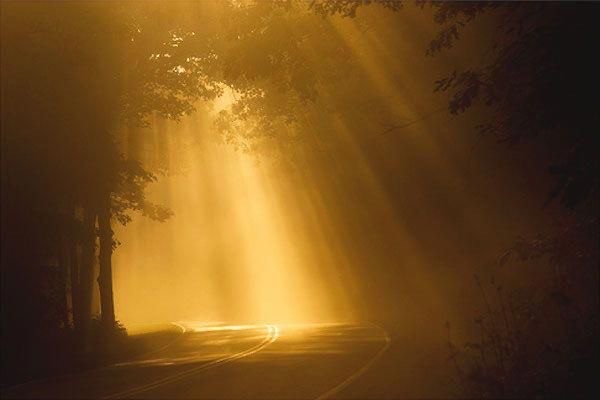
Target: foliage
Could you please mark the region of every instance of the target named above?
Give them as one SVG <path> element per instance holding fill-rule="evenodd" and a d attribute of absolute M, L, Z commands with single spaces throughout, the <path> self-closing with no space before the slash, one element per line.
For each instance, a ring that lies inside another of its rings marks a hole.
<path fill-rule="evenodd" d="M 338 15 L 345 17 L 355 17 L 358 9 L 362 6 L 372 4 L 378 4 L 385 8 L 395 11 L 400 10 L 403 4 L 402 0 L 338 0 L 334 1 L 320 0 L 313 0 L 309 6 L 316 12 L 323 15 L 329 15 L 333 16 Z"/>
<path fill-rule="evenodd" d="M 590 52 L 598 32 L 596 7 L 581 8 L 559 3 L 427 2 L 435 10 L 434 19 L 442 27 L 426 51 L 431 56 L 455 46 L 464 30 L 485 14 L 492 23 L 493 41 L 486 50 L 482 63 L 458 70 L 435 82 L 435 91 L 450 93 L 449 111 L 453 114 L 463 113 L 480 101 L 492 110 L 491 119 L 478 127 L 480 133 L 494 135 L 499 141 L 512 145 L 527 141 L 535 144 L 538 152 L 550 150 L 552 154 L 548 171 L 556 177 L 556 184 L 547 201 L 557 198 L 570 209 L 577 207 L 580 211 L 567 219 L 556 232 L 528 240 L 520 239 L 499 258 L 498 265 L 504 269 L 511 262 L 532 264 L 544 259 L 550 271 L 539 271 L 539 276 L 550 275 L 549 286 L 541 285 L 542 278 L 525 292 L 515 291 L 506 299 L 502 286 L 491 280 L 491 294 L 476 276 L 485 310 L 475 320 L 479 333 L 479 340 L 468 343 L 461 350 L 449 341 L 451 356 L 463 388 L 469 396 L 487 398 L 589 396 L 594 392 L 593 371 L 598 358 L 598 313 L 597 285 L 598 273 L 598 232 L 597 205 L 598 185 L 598 136 L 595 132 L 599 119 L 592 106 L 599 89 L 595 78 L 599 65 Z"/>
<path fill-rule="evenodd" d="M 124 55 L 121 83 L 123 87 L 121 118 L 128 125 L 149 126 L 147 117 L 154 113 L 166 119 L 178 120 L 182 116 L 191 113 L 194 109 L 193 104 L 199 99 L 213 99 L 222 93 L 222 88 L 214 83 L 216 58 L 209 42 L 201 34 L 193 31 L 191 27 L 173 19 L 172 10 L 157 3 L 141 4 L 121 4 L 120 15 L 124 25 L 121 51 Z"/>
<path fill-rule="evenodd" d="M 528 140 L 536 142 L 539 148 L 552 148 L 556 149 L 548 171 L 556 177 L 556 186 L 549 195 L 549 201 L 557 197 L 566 207 L 573 208 L 590 196 L 597 196 L 599 163 L 595 154 L 600 144 L 595 129 L 599 121 L 593 105 L 599 89 L 596 77 L 600 64 L 590 50 L 599 32 L 596 20 L 598 8 L 592 5 L 581 7 L 559 3 L 429 2 L 435 10 L 434 20 L 443 27 L 430 44 L 426 54 L 433 55 L 454 46 L 463 30 L 483 15 L 492 14 L 493 18 L 493 42 L 489 45 L 483 63 L 451 74 L 436 81 L 435 91 L 450 92 L 449 111 L 453 114 L 463 113 L 479 101 L 492 108 L 493 114 L 489 122 L 478 126 L 479 133 L 493 135 L 509 145 Z"/>
<path fill-rule="evenodd" d="M 114 192 L 111 200 L 112 212 L 113 217 L 124 225 L 132 220 L 128 212 L 134 210 L 141 211 L 143 215 L 160 222 L 164 221 L 173 215 L 172 211 L 158 205 L 153 204 L 146 199 L 144 189 L 146 185 L 157 180 L 155 175 L 145 170 L 141 165 L 139 161 L 130 159 L 121 161 L 122 165 L 119 174 L 118 189 Z"/>
<path fill-rule="evenodd" d="M 600 321 L 597 312 L 598 308 L 597 287 L 599 257 L 597 243 L 599 238 L 597 220 L 566 223 L 556 234 L 529 240 L 521 240 L 499 258 L 498 265 L 504 269 L 512 259 L 517 263 L 529 263 L 537 259 L 545 259 L 551 276 L 550 285 L 531 285 L 525 290 L 515 289 L 507 293 L 503 286 L 492 278 L 488 286 L 476 275 L 475 280 L 480 291 L 483 310 L 474 320 L 478 333 L 477 339 L 466 343 L 461 349 L 449 340 L 450 359 L 454 364 L 462 390 L 469 396 L 481 398 L 505 398 L 592 397 L 592 393 L 597 392 L 594 375 L 599 354 Z"/>
<path fill-rule="evenodd" d="M 550 191 L 548 201 L 557 199 L 571 210 L 587 199 L 598 195 L 600 166 L 596 155 L 600 142 L 595 130 L 600 121 L 595 108 L 595 99 L 599 91 L 597 75 L 600 65 L 592 50 L 599 32 L 597 21 L 599 7 L 595 4 L 578 5 L 555 2 L 499 2 L 487 1 L 465 2 L 439 1 L 416 1 L 421 8 L 428 6 L 434 10 L 433 19 L 441 28 L 429 44 L 425 54 L 433 56 L 459 45 L 460 36 L 484 17 L 493 38 L 478 58 L 482 60 L 435 81 L 435 91 L 450 93 L 448 109 L 451 114 L 464 113 L 480 102 L 492 110 L 490 120 L 476 127 L 481 134 L 492 135 L 500 141 L 511 145 L 526 141 L 534 142 L 538 153 L 531 156 L 541 158 L 541 154 L 550 150 L 551 154 L 547 171 L 555 177 L 555 187 Z M 339 15 L 343 17 L 355 17 L 358 7 L 376 2 L 392 10 L 401 9 L 401 3 L 391 1 L 313 1 L 311 8 L 321 15 Z"/>
<path fill-rule="evenodd" d="M 431 41 L 426 53 L 431 56 L 441 51 L 452 47 L 460 37 L 460 32 L 464 27 L 478 16 L 486 11 L 500 6 L 499 2 L 480 1 L 472 2 L 446 2 L 438 4 L 432 2 L 420 1 L 418 3 L 422 8 L 427 4 L 437 8 L 434 17 L 434 21 L 438 24 L 444 26 Z"/>

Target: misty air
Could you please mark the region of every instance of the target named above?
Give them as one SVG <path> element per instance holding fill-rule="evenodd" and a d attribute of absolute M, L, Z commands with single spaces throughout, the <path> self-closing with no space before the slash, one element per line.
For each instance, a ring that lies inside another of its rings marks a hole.
<path fill-rule="evenodd" d="M 354 0 L 1 1 L 1 398 L 234 399 L 590 398 L 598 396 L 599 327 L 599 137 L 597 40 L 599 3 Z"/>

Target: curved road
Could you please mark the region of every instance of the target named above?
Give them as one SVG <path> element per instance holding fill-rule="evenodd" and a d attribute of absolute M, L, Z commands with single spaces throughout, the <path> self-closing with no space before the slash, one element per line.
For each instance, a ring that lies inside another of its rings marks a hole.
<path fill-rule="evenodd" d="M 351 389 L 352 384 L 358 385 L 360 376 L 371 367 L 390 345 L 390 339 L 385 331 L 373 325 L 323 324 L 278 326 L 274 325 L 208 326 L 192 322 L 179 322 L 175 324 L 182 332 L 174 341 L 138 359 L 83 373 L 19 386 L 3 394 L 3 398 L 90 398 L 113 399 L 129 398 L 246 399 L 321 399 L 343 397 L 343 391 Z"/>

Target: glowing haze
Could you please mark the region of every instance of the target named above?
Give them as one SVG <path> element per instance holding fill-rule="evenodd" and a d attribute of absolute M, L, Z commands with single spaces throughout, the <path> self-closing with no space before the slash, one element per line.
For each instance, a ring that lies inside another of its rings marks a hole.
<path fill-rule="evenodd" d="M 474 152 L 473 127 L 482 112 L 453 118 L 445 112 L 447 99 L 432 91 L 432 77 L 443 75 L 449 66 L 469 59 L 481 35 L 468 36 L 454 53 L 424 60 L 423 51 L 437 30 L 426 10 L 408 6 L 400 13 L 388 13 L 378 8 L 365 7 L 357 19 L 335 18 L 325 20 L 309 11 L 305 23 L 328 34 L 328 40 L 306 34 L 298 44 L 301 57 L 319 80 L 319 98 L 294 109 L 296 121 L 277 133 L 252 132 L 252 126 L 242 127 L 239 139 L 217 134 L 213 122 L 219 110 L 230 108 L 234 98 L 230 91 L 212 104 L 200 104 L 197 112 L 177 123 L 155 119 L 151 129 L 133 130 L 124 135 L 123 151 L 155 172 L 169 171 L 148 189 L 148 198 L 172 209 L 174 217 L 162 224 L 138 215 L 125 227 L 116 227 L 116 238 L 122 243 L 113 254 L 116 317 L 126 324 L 186 320 L 248 323 L 319 322 L 355 320 L 386 321 L 413 328 L 420 341 L 424 335 L 446 334 L 443 325 L 431 321 L 460 320 L 477 295 L 470 280 L 471 272 L 513 241 L 515 233 L 537 229 L 546 221 L 539 205 L 544 201 L 546 183 L 518 172 L 520 159 L 500 150 L 492 138 L 485 138 Z M 349 72 L 327 58 L 337 42 L 351 62 Z M 228 140 L 260 141 L 261 151 L 238 151 Z M 287 101 L 275 96 L 274 103 Z M 511 209 L 510 219 L 503 210 Z"/>
<path fill-rule="evenodd" d="M 116 302 L 119 320 L 127 324 L 180 320 L 218 321 L 285 322 L 342 320 L 350 318 L 343 281 L 326 272 L 340 268 L 332 265 L 334 259 L 322 245 L 317 249 L 308 247 L 306 239 L 316 239 L 319 234 L 319 225 L 327 221 L 318 218 L 318 204 L 310 205 L 306 196 L 292 195 L 275 163 L 257 157 L 220 142 L 212 131 L 211 113 L 201 111 L 180 122 L 160 122 L 158 128 L 138 133 L 137 151 L 146 154 L 158 153 L 162 159 L 144 161 L 170 171 L 148 190 L 151 199 L 170 208 L 176 215 L 163 224 L 138 216 L 128 226 L 117 228 L 116 236 L 122 243 L 114 253 L 114 271 Z M 214 107 L 226 107 L 229 100 L 221 98 Z M 145 152 L 150 146 L 153 152 Z"/>

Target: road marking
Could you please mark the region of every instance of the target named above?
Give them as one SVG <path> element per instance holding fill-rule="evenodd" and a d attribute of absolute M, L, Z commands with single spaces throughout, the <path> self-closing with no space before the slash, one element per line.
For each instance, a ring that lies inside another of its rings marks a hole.
<path fill-rule="evenodd" d="M 362 375 L 373 365 L 390 346 L 391 342 L 391 339 L 387 332 L 382 328 L 374 324 L 371 324 L 375 327 L 381 331 L 383 335 L 385 342 L 384 346 L 377 352 L 373 358 L 368 361 L 365 365 L 356 371 L 349 377 L 333 388 L 317 397 L 316 400 L 322 400 L 327 399 L 336 394 L 348 386 L 354 381 Z"/>
<path fill-rule="evenodd" d="M 186 333 L 187 329 L 182 325 L 178 323 L 174 322 L 171 322 L 172 325 L 176 326 L 182 330 L 182 333 Z"/>
<path fill-rule="evenodd" d="M 99 371 L 116 367 L 130 366 L 133 365 L 141 364 L 145 361 L 140 360 L 146 359 L 150 356 L 161 352 L 166 349 L 170 347 L 180 340 L 187 331 L 187 330 L 184 326 L 176 322 L 172 322 L 169 324 L 181 329 L 181 334 L 179 335 L 173 340 L 169 342 L 165 345 L 157 349 L 151 350 L 135 357 L 132 361 L 126 361 L 109 365 L 108 365 L 97 370 Z"/>
<path fill-rule="evenodd" d="M 142 393 L 170 383 L 173 383 L 186 378 L 202 371 L 254 354 L 276 341 L 279 336 L 279 327 L 272 325 L 266 325 L 267 330 L 267 334 L 261 343 L 241 352 L 220 358 L 182 372 L 163 378 L 157 380 L 153 382 L 120 392 L 103 398 L 107 399 L 124 398 Z"/>

